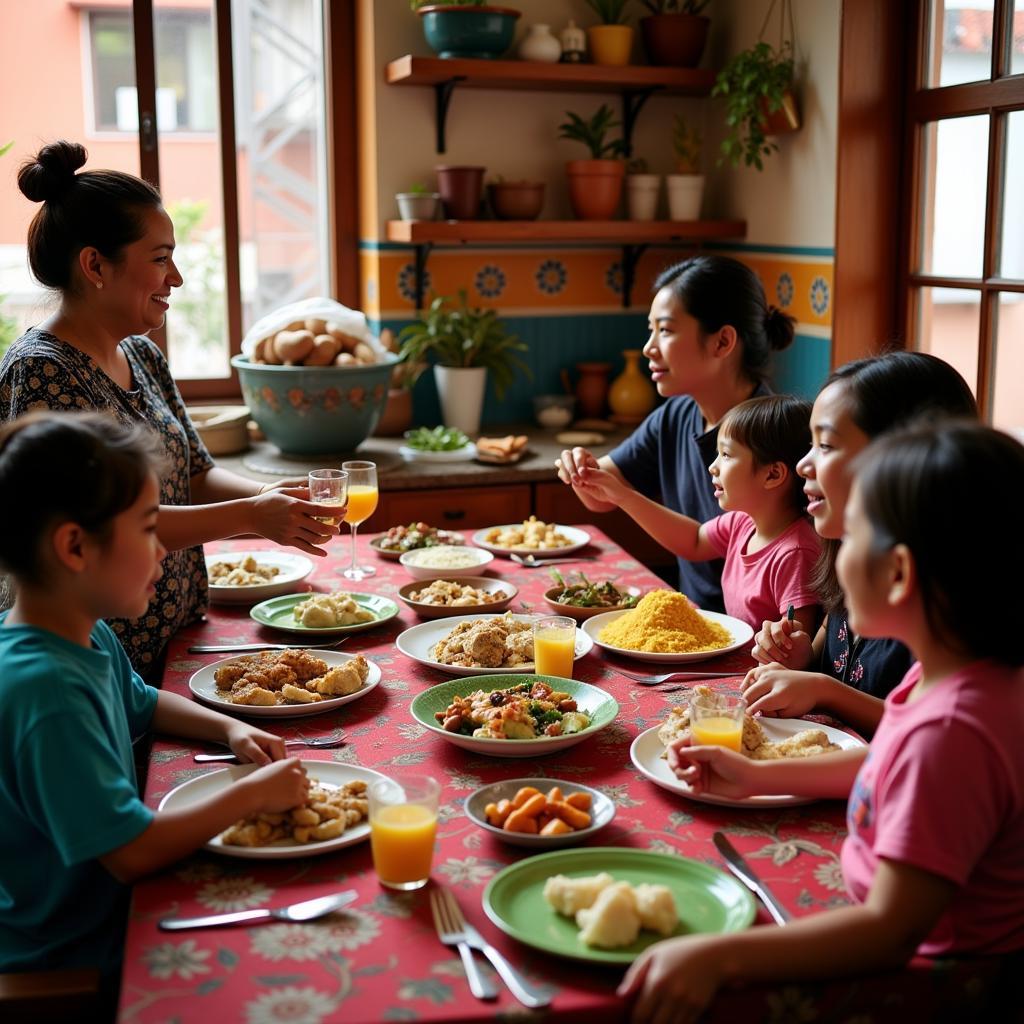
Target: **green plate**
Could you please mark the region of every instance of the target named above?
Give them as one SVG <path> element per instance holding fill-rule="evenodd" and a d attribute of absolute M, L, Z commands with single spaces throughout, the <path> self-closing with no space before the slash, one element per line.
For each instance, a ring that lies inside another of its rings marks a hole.
<path fill-rule="evenodd" d="M 606 871 L 619 882 L 663 884 L 673 892 L 680 921 L 674 935 L 731 932 L 746 929 L 756 916 L 752 895 L 729 875 L 702 862 L 684 857 L 642 850 L 607 847 L 591 847 L 532 856 L 507 867 L 493 878 L 483 894 L 483 907 L 490 920 L 506 934 L 537 949 L 575 959 L 601 963 L 629 964 L 647 947 L 663 938 L 660 934 L 644 930 L 634 944 L 614 950 L 595 949 L 582 944 L 575 921 L 556 912 L 542 897 L 545 880 L 557 873 L 579 878 Z"/>
<path fill-rule="evenodd" d="M 469 676 L 433 686 L 419 694 L 410 705 L 412 716 L 424 727 L 454 745 L 478 753 L 500 757 L 531 757 L 551 753 L 587 740 L 613 721 L 619 710 L 617 702 L 605 691 L 588 683 L 552 676 L 517 673 Z M 519 740 L 503 740 L 474 737 L 444 730 L 434 717 L 435 712 L 444 712 L 456 695 L 465 696 L 477 690 L 505 689 L 536 679 L 542 680 L 558 691 L 567 692 L 577 703 L 579 710 L 590 716 L 592 725 L 580 732 L 562 736 Z"/>
<path fill-rule="evenodd" d="M 314 596 L 314 592 L 276 596 L 250 608 L 250 618 L 259 623 L 289 633 L 310 636 L 328 636 L 359 632 L 376 627 L 398 615 L 399 607 L 394 601 L 378 595 L 350 592 L 358 606 L 372 613 L 374 620 L 352 625 L 322 628 L 312 628 L 301 625 L 293 616 L 293 609 L 297 604 Z"/>

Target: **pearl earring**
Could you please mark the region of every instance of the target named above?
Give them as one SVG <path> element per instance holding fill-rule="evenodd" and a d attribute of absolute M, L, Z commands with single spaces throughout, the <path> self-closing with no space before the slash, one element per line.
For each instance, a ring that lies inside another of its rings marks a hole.
<path fill-rule="evenodd" d="M 97 281 L 96 284 L 97 289 L 102 289 L 103 285 L 102 281 Z"/>

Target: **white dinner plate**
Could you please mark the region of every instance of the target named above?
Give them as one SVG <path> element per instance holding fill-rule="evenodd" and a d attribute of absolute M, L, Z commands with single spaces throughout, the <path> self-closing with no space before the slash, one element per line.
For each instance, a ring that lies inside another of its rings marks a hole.
<path fill-rule="evenodd" d="M 647 778 L 660 787 L 698 802 L 726 806 L 758 808 L 796 805 L 814 802 L 818 798 L 792 795 L 762 795 L 739 799 L 709 794 L 695 794 L 688 785 L 676 778 L 663 755 L 665 749 L 658 737 L 659 725 L 640 734 L 631 745 L 630 754 L 634 766 Z M 767 738 L 773 741 L 781 741 L 805 729 L 821 729 L 829 739 L 845 750 L 868 746 L 865 741 L 833 727 L 802 719 L 780 719 L 761 717 L 759 721 Z M 824 753 L 821 757 L 831 756 Z"/>
<path fill-rule="evenodd" d="M 221 697 L 214 678 L 215 672 L 219 667 L 241 659 L 246 655 L 236 655 L 210 664 L 194 673 L 189 681 L 189 688 L 197 700 L 220 711 L 254 717 L 280 718 L 303 717 L 321 714 L 363 697 L 380 683 L 382 677 L 381 668 L 368 658 L 369 671 L 366 682 L 360 690 L 346 696 L 327 698 L 321 701 L 307 704 L 290 704 L 267 706 L 255 706 L 236 704 Z M 355 656 L 337 651 L 315 650 L 310 653 L 320 658 L 330 667 L 344 664 Z"/>
<path fill-rule="evenodd" d="M 506 530 L 522 527 L 522 522 L 481 529 L 475 532 L 472 539 L 477 546 L 499 555 L 508 556 L 513 553 L 522 554 L 531 554 L 538 559 L 558 557 L 578 551 L 590 543 L 591 537 L 586 531 L 575 527 L 554 525 L 555 531 L 566 537 L 572 543 L 560 547 L 540 550 L 526 546 L 508 547 L 499 546 L 485 539 L 485 535 L 496 529 Z"/>
<path fill-rule="evenodd" d="M 596 615 L 581 623 L 581 627 L 599 647 L 614 654 L 642 661 L 664 663 L 679 663 L 704 661 L 742 648 L 749 644 L 755 633 L 748 623 L 722 613 L 707 611 L 699 611 L 703 617 L 726 628 L 732 635 L 732 641 L 724 647 L 708 651 L 684 653 L 659 653 L 631 650 L 614 646 L 600 640 L 599 633 L 607 625 L 622 616 L 633 614 L 634 610 L 608 612 Z"/>
<path fill-rule="evenodd" d="M 470 442 L 460 448 L 447 451 L 430 451 L 417 449 L 407 445 L 400 446 L 399 453 L 406 461 L 429 463 L 447 463 L 469 461 L 476 457 L 477 451 L 475 444 Z"/>
<path fill-rule="evenodd" d="M 431 658 L 430 650 L 437 642 L 443 639 L 461 622 L 497 618 L 502 616 L 478 614 L 452 616 L 425 622 L 405 630 L 396 638 L 396 646 L 406 656 L 426 666 L 454 676 L 489 675 L 501 673 L 532 673 L 536 670 L 533 662 L 512 666 L 484 667 L 479 668 L 442 664 Z M 575 660 L 579 660 L 593 649 L 593 639 L 577 628 L 575 647 Z M 515 614 L 512 618 L 517 621 L 532 622 L 535 616 Z"/>
<path fill-rule="evenodd" d="M 263 847 L 247 847 L 224 844 L 219 834 L 203 847 L 211 852 L 244 859 L 270 860 L 294 858 L 328 853 L 362 842 L 370 836 L 369 821 L 363 820 L 334 839 L 304 844 L 279 842 Z M 251 764 L 231 766 L 210 772 L 183 783 L 165 795 L 159 805 L 159 810 L 178 810 L 216 795 L 257 768 Z M 338 787 L 360 779 L 369 785 L 385 776 L 372 769 L 329 761 L 303 760 L 302 764 L 310 777 L 326 785 Z"/>
<path fill-rule="evenodd" d="M 213 564 L 219 562 L 240 562 L 251 555 L 259 564 L 279 568 L 279 573 L 270 582 L 246 586 L 225 586 L 209 583 L 209 596 L 212 603 L 254 603 L 294 589 L 294 585 L 303 580 L 312 572 L 314 567 L 312 561 L 307 557 L 281 550 L 248 550 L 205 553 L 205 559 L 208 576 Z"/>

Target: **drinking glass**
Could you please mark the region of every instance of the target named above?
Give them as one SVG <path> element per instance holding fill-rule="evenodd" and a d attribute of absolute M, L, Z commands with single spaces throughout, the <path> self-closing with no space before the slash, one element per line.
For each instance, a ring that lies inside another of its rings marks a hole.
<path fill-rule="evenodd" d="M 388 888 L 404 891 L 419 889 L 429 881 L 436 833 L 440 785 L 434 777 L 412 772 L 397 772 L 389 778 L 376 780 L 368 788 L 371 851 L 375 870 L 381 884 Z"/>
<path fill-rule="evenodd" d="M 343 470 L 331 469 L 321 469 L 308 472 L 308 482 L 310 501 L 330 507 L 338 514 L 328 516 L 316 517 L 320 522 L 337 527 L 343 520 L 347 501 L 348 473 Z"/>
<path fill-rule="evenodd" d="M 747 706 L 746 699 L 739 697 L 714 695 L 710 698 L 697 698 L 690 702 L 690 728 L 691 742 L 695 745 L 718 745 L 740 752 L 742 748 L 742 738 L 744 717 Z"/>
<path fill-rule="evenodd" d="M 571 679 L 573 675 L 576 623 L 573 618 L 565 616 L 543 616 L 535 619 L 533 629 L 535 673 L 542 675 L 550 675 Z"/>
<path fill-rule="evenodd" d="M 348 473 L 348 499 L 344 519 L 351 527 L 351 566 L 340 573 L 346 578 L 357 581 L 375 574 L 376 570 L 373 566 L 358 566 L 357 561 L 357 527 L 372 515 L 378 504 L 378 490 L 376 466 L 372 461 L 347 461 L 342 464 L 342 469 Z"/>

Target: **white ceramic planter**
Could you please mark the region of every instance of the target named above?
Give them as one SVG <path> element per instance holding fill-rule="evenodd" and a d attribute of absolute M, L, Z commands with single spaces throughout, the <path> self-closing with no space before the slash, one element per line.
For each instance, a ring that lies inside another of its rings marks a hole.
<path fill-rule="evenodd" d="M 440 204 L 440 195 L 436 193 L 397 193 L 396 197 L 401 219 L 405 221 L 431 221 L 436 220 Z"/>
<path fill-rule="evenodd" d="M 705 180 L 704 175 L 682 174 L 674 174 L 666 176 L 670 219 L 674 221 L 691 221 L 700 219 Z"/>
<path fill-rule="evenodd" d="M 520 59 L 537 62 L 556 63 L 560 60 L 562 52 L 562 46 L 558 39 L 551 34 L 550 27 L 546 24 L 536 24 L 531 26 L 519 46 L 517 51 Z"/>
<path fill-rule="evenodd" d="M 456 427 L 469 436 L 476 436 L 479 432 L 486 382 L 486 367 L 453 368 L 435 365 L 434 373 L 445 426 Z"/>
<path fill-rule="evenodd" d="M 628 215 L 630 220 L 639 221 L 650 221 L 655 220 L 660 192 L 661 176 L 656 174 L 633 174 L 627 176 L 626 181 Z"/>

